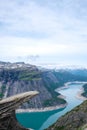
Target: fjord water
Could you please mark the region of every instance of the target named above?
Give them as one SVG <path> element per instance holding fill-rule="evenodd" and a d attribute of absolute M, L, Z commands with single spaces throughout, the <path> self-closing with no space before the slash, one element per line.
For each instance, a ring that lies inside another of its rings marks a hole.
<path fill-rule="evenodd" d="M 66 108 L 64 108 L 56 110 L 44 112 L 36 112 L 26 113 L 28 112 L 24 113 L 18 113 L 16 116 L 21 125 L 22 125 L 27 128 L 31 128 L 35 130 L 43 130 L 51 125 L 55 122 L 56 122 L 56 120 L 67 112 L 74 108 L 76 106 L 82 103 L 82 100 L 80 100 L 77 98 L 76 97 L 77 93 L 80 89 L 82 87 L 83 83 L 72 83 L 68 85 L 67 88 L 65 88 L 59 91 L 60 93 L 66 97 L 66 100 L 68 104 Z"/>

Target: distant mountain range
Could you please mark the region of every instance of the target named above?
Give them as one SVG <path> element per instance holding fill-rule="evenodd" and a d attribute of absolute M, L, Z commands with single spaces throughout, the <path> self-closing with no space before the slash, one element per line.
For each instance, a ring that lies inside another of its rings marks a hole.
<path fill-rule="evenodd" d="M 87 69 L 87 66 L 75 65 L 62 65 L 58 64 L 54 63 L 56 64 L 41 64 L 36 66 L 42 66 L 43 68 L 52 69 L 56 69 L 54 70 L 59 69 L 72 69 L 70 70 L 79 69 L 85 69 L 83 68 Z"/>

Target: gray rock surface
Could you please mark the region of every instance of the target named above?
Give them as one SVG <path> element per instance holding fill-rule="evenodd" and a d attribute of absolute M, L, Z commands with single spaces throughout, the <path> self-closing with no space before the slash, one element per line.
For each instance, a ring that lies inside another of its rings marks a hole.
<path fill-rule="evenodd" d="M 24 128 L 21 126 L 20 125 L 17 121 L 16 119 L 15 112 L 15 111 L 18 107 L 20 105 L 33 97 L 39 93 L 36 91 L 29 91 L 31 92 L 21 93 L 23 94 L 18 94 L 14 96 L 4 99 L 0 101 L 0 130 L 29 130 L 25 128 Z"/>
<path fill-rule="evenodd" d="M 86 127 L 87 129 L 87 101 L 84 101 L 83 103 L 75 108 L 69 112 L 68 112 L 63 116 L 58 119 L 56 123 L 49 127 L 47 130 L 86 130 L 84 128 Z"/>

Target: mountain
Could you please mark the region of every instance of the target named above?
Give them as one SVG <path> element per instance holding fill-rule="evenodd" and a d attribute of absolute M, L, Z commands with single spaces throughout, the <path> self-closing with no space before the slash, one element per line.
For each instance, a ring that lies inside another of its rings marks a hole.
<path fill-rule="evenodd" d="M 75 72 L 75 74 L 69 70 L 56 70 L 42 69 L 30 64 L 26 64 L 23 62 L 9 63 L 11 62 L 0 62 L 0 97 L 1 99 L 4 98 L 20 93 L 29 91 L 33 91 L 35 90 L 39 91 L 39 96 L 38 94 L 35 98 L 31 99 L 31 101 L 26 103 L 21 106 L 21 108 L 42 108 L 59 105 L 61 104 L 65 104 L 66 102 L 65 100 L 58 97 L 60 94 L 55 91 L 56 88 L 64 86 L 64 85 L 66 82 L 77 81 L 87 81 L 87 75 L 77 75 Z"/>
<path fill-rule="evenodd" d="M 36 66 L 28 64 L 26 64 L 22 62 L 13 63 L 5 62 L 0 62 L 0 98 L 4 98 L 20 93 L 29 91 L 33 91 L 35 90 L 39 91 L 39 95 L 32 99 L 31 101 L 24 104 L 23 104 L 22 108 L 42 108 L 50 106 L 54 106 L 62 104 L 64 104 L 67 102 L 63 99 L 56 97 L 60 94 L 54 91 L 57 86 L 58 86 L 58 82 L 57 78 L 53 75 L 53 73 L 46 70 L 42 71 L 37 68 Z"/>
<path fill-rule="evenodd" d="M 86 130 L 87 128 L 87 101 L 84 101 L 83 103 L 72 110 L 64 115 L 65 116 L 60 117 L 57 122 L 48 128 L 47 130 Z"/>

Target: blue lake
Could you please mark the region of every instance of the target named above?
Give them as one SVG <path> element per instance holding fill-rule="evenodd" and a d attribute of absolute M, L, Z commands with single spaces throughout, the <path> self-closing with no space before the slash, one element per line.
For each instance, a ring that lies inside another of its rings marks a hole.
<path fill-rule="evenodd" d="M 66 97 L 66 100 L 68 104 L 66 108 L 65 106 L 65 108 L 51 111 L 43 112 L 38 112 L 24 113 L 20 113 L 16 114 L 16 116 L 21 125 L 27 128 L 31 128 L 35 130 L 43 130 L 54 123 L 55 121 L 56 123 L 56 120 L 67 112 L 74 108 L 76 106 L 82 103 L 82 100 L 77 99 L 76 97 L 77 93 L 80 89 L 82 87 L 83 83 L 73 83 L 75 84 L 70 84 L 69 83 L 68 88 L 65 88 L 59 91 L 60 93 Z"/>

